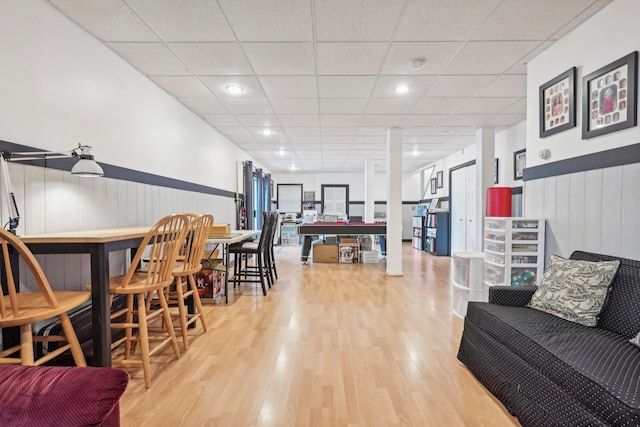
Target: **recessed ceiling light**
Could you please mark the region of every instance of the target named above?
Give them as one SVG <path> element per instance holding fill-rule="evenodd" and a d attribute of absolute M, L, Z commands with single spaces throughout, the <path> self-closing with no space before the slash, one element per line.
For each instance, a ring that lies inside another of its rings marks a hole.
<path fill-rule="evenodd" d="M 228 93 L 235 94 L 240 94 L 244 92 L 245 90 L 244 88 L 238 85 L 229 85 L 225 87 L 225 89 Z"/>
<path fill-rule="evenodd" d="M 422 58 L 414 58 L 410 63 L 411 68 L 417 70 L 422 68 L 426 62 L 426 59 Z"/>
<path fill-rule="evenodd" d="M 290 169 L 291 171 L 295 171 L 296 170 L 296 166 L 295 165 L 291 165 Z"/>
<path fill-rule="evenodd" d="M 261 131 L 261 134 L 265 136 L 269 136 L 273 135 L 273 132 L 269 129 L 263 129 L 265 130 Z"/>
<path fill-rule="evenodd" d="M 402 84 L 397 86 L 396 86 L 394 90 L 396 94 L 404 94 L 408 92 L 409 91 L 409 87 L 406 85 Z"/>

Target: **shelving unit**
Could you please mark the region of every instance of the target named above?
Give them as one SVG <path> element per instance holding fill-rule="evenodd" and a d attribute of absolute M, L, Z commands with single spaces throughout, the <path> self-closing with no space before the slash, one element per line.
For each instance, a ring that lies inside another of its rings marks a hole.
<path fill-rule="evenodd" d="M 454 314 L 462 318 L 466 315 L 468 301 L 487 301 L 487 297 L 483 283 L 483 269 L 484 253 L 480 252 L 457 252 L 452 254 L 453 262 L 453 267 L 451 271 L 451 278 L 453 294 L 452 303 L 452 310 Z"/>
<path fill-rule="evenodd" d="M 484 234 L 484 280 L 487 296 L 489 287 L 498 285 L 503 286 L 530 286 L 537 285 L 543 274 L 544 264 L 545 228 L 545 220 L 541 219 L 514 217 L 510 218 L 494 217 L 486 217 L 485 221 Z"/>
<path fill-rule="evenodd" d="M 449 212 L 431 212 L 427 214 L 425 226 L 426 229 L 424 243 L 424 250 L 438 256 L 449 256 Z"/>
<path fill-rule="evenodd" d="M 413 216 L 412 237 L 412 247 L 416 249 L 422 250 L 424 246 L 423 244 L 424 238 L 423 232 L 424 230 L 425 216 Z"/>

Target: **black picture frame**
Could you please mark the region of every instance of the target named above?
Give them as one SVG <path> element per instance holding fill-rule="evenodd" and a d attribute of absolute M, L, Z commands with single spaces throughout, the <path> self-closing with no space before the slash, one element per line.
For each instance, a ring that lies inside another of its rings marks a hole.
<path fill-rule="evenodd" d="M 499 182 L 499 160 L 500 159 L 496 158 L 494 160 L 494 184 L 498 184 Z"/>
<path fill-rule="evenodd" d="M 436 188 L 437 184 L 437 182 L 436 178 L 432 178 L 430 181 L 431 194 L 436 194 L 437 190 Z"/>
<path fill-rule="evenodd" d="M 637 125 L 637 74 L 638 52 L 635 51 L 583 77 L 582 86 L 582 138 L 587 139 L 629 128 Z"/>
<path fill-rule="evenodd" d="M 514 180 L 523 180 L 523 172 L 525 168 L 526 164 L 526 149 L 522 149 L 514 152 L 513 156 L 514 172 Z"/>
<path fill-rule="evenodd" d="M 443 188 L 443 171 L 438 171 L 436 175 L 437 188 Z"/>
<path fill-rule="evenodd" d="M 539 87 L 539 123 L 540 137 L 543 138 L 566 130 L 576 126 L 576 67 L 573 67 L 545 83 Z"/>

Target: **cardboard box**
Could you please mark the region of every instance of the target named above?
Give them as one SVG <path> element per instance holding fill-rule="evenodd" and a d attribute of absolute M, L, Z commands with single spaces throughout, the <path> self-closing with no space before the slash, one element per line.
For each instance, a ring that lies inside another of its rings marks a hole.
<path fill-rule="evenodd" d="M 215 223 L 210 226 L 209 231 L 209 235 L 226 235 L 231 233 L 231 228 L 230 224 L 215 224 Z"/>
<path fill-rule="evenodd" d="M 340 243 L 358 243 L 357 237 L 353 237 L 344 236 L 340 237 Z"/>
<path fill-rule="evenodd" d="M 314 242 L 312 248 L 312 258 L 314 263 L 338 263 L 338 244 L 325 244 L 322 242 Z"/>
<path fill-rule="evenodd" d="M 202 261 L 202 269 L 197 273 L 194 276 L 198 290 L 198 295 L 202 298 L 208 298 L 212 299 L 218 296 L 222 290 L 222 287 L 224 279 L 224 267 L 221 259 L 207 259 Z"/>
<path fill-rule="evenodd" d="M 339 246 L 339 263 L 359 263 L 359 243 L 341 243 Z"/>

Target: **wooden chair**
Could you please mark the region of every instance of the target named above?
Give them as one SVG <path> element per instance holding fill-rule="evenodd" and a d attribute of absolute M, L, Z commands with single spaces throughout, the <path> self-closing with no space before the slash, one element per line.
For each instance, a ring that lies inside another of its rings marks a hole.
<path fill-rule="evenodd" d="M 6 230 L 0 229 L 0 241 L 7 285 L 7 295 L 0 297 L 0 328 L 20 327 L 20 344 L 0 352 L 0 364 L 41 365 L 69 350 L 76 365 L 84 367 L 86 363 L 82 350 L 67 312 L 81 305 L 90 299 L 90 292 L 58 291 L 53 291 L 39 264 L 31 252 L 21 240 Z M 13 267 L 10 257 L 10 246 L 24 260 L 27 272 L 30 272 L 38 286 L 39 291 L 31 292 L 20 292 L 13 276 Z M 32 328 L 33 323 L 58 316 L 64 335 L 42 337 L 34 336 Z M 35 360 L 33 342 L 64 342 L 68 343 Z M 10 356 L 19 352 L 19 356 Z"/>
<path fill-rule="evenodd" d="M 139 365 L 143 367 L 145 387 L 151 388 L 150 371 L 150 357 L 159 352 L 168 344 L 172 345 L 176 358 L 180 358 L 180 353 L 172 324 L 168 305 L 165 296 L 165 290 L 173 281 L 172 275 L 179 252 L 184 243 L 189 224 L 188 218 L 184 215 L 175 214 L 164 217 L 155 224 L 145 237 L 138 249 L 126 274 L 110 279 L 109 293 L 113 296 L 122 294 L 127 296 L 127 305 L 124 309 L 113 312 L 111 316 L 113 329 L 125 329 L 124 337 L 114 342 L 112 350 L 124 343 L 124 354 L 122 359 L 114 359 L 113 364 L 122 366 Z M 160 318 L 165 327 L 161 336 L 150 336 L 148 323 Z M 140 359 L 132 358 L 132 343 L 140 344 Z M 137 271 L 144 254 L 149 253 L 147 266 L 144 271 Z M 156 297 L 159 304 L 148 305 L 146 300 Z M 150 345 L 151 341 L 157 343 L 152 350 Z M 132 335 L 134 329 L 138 330 L 136 336 Z M 124 316 L 124 321 L 117 320 Z"/>
<path fill-rule="evenodd" d="M 272 281 L 269 269 L 266 263 L 268 256 L 268 242 L 270 231 L 271 223 L 274 217 L 266 214 L 263 223 L 261 235 L 259 241 L 241 242 L 230 245 L 228 249 L 230 254 L 234 254 L 234 276 L 230 280 L 235 285 L 244 282 L 261 284 L 263 295 L 267 296 L 267 285 L 271 287 Z M 253 266 L 248 263 L 248 256 L 255 256 L 255 263 Z M 243 267 L 242 263 L 242 257 L 247 258 Z"/>
<path fill-rule="evenodd" d="M 202 304 L 199 296 L 194 274 L 200 271 L 202 267 L 201 263 L 206 245 L 210 227 L 214 222 L 213 215 L 205 214 L 191 218 L 189 229 L 185 245 L 182 250 L 183 256 L 172 273 L 174 280 L 174 286 L 166 294 L 169 306 L 177 306 L 178 310 L 179 327 L 182 333 L 184 350 L 188 350 L 188 331 L 189 325 L 194 324 L 199 318 L 205 333 L 207 329 L 206 322 L 204 317 Z M 189 314 L 185 302 L 190 296 L 193 300 L 195 310 L 194 314 Z"/>

